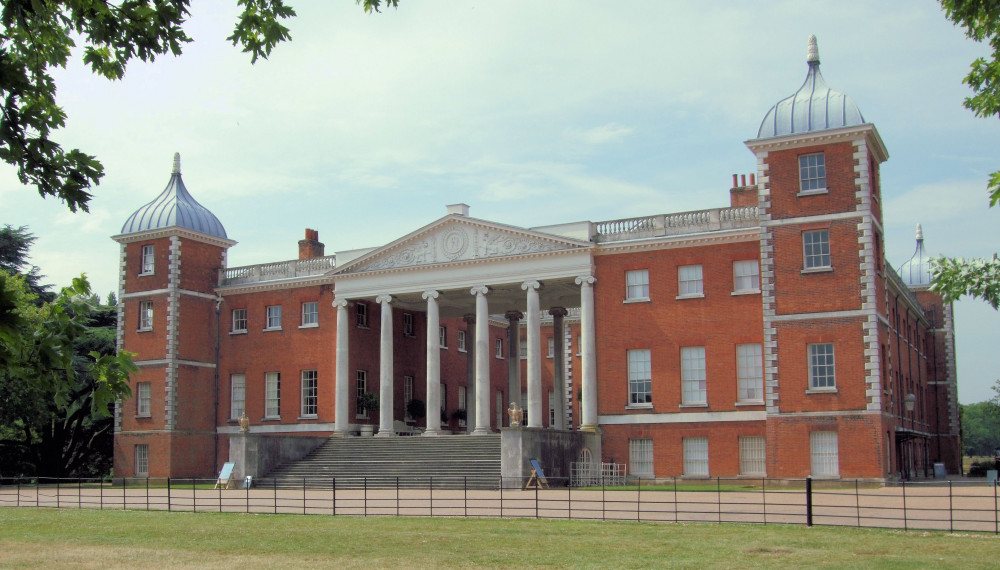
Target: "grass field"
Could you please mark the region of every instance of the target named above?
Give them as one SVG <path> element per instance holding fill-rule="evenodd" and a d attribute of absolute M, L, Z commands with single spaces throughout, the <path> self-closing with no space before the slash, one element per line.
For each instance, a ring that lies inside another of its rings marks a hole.
<path fill-rule="evenodd" d="M 801 527 L 774 525 L 640 523 L 502 519 L 377 518 L 114 511 L 0 508 L 0 566 L 27 568 L 97 568 L 120 567 L 189 568 L 379 568 L 536 567 L 559 568 L 609 567 L 618 568 L 684 567 L 752 568 L 855 567 L 902 568 L 995 568 L 1000 555 L 1000 538 L 994 535 L 903 532 L 877 529 Z"/>

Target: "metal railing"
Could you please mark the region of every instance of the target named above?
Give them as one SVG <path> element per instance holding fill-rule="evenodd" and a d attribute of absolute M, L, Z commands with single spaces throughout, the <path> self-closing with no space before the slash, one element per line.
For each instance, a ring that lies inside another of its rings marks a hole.
<path fill-rule="evenodd" d="M 821 525 L 999 533 L 997 487 L 979 482 L 935 481 L 882 485 L 859 480 L 767 479 L 722 479 L 638 481 L 624 488 L 605 485 L 572 487 L 567 479 L 548 478 L 536 487 L 524 488 L 529 479 L 498 479 L 486 489 L 481 478 L 449 477 L 353 479 L 350 485 L 333 478 L 272 481 L 266 486 L 247 488 L 214 488 L 215 479 L 88 479 L 0 478 L 0 507 L 82 508 L 212 512 L 291 513 L 321 515 L 471 517 L 516 517 L 569 519 Z"/>

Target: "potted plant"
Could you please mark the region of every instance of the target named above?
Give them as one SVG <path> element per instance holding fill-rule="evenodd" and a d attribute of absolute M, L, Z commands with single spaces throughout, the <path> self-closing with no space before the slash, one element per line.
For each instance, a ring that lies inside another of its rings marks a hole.
<path fill-rule="evenodd" d="M 451 432 L 449 421 L 449 415 L 445 410 L 441 410 L 440 415 L 440 429 L 442 434 L 450 434 Z"/>
<path fill-rule="evenodd" d="M 422 400 L 416 399 L 411 399 L 406 406 L 406 412 L 408 417 L 414 420 L 420 420 L 426 416 L 426 405 Z"/>
<path fill-rule="evenodd" d="M 451 415 L 451 419 L 453 420 L 454 428 L 457 429 L 461 428 L 467 418 L 467 413 L 465 409 L 455 409 Z"/>
<path fill-rule="evenodd" d="M 379 409 L 379 400 L 377 395 L 372 392 L 365 392 L 358 398 L 358 408 L 364 411 L 365 415 L 369 417 L 369 421 L 373 421 L 373 413 Z M 360 425 L 360 433 L 362 437 L 371 437 L 374 433 L 374 424 L 370 423 Z"/>

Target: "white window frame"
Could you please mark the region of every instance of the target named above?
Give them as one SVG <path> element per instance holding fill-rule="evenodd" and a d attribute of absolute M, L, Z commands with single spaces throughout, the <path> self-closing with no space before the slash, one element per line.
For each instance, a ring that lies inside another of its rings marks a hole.
<path fill-rule="evenodd" d="M 633 349 L 627 351 L 628 387 L 629 393 L 627 407 L 634 408 L 652 408 L 651 391 L 651 349 Z"/>
<path fill-rule="evenodd" d="M 155 272 L 155 249 L 154 245 L 143 245 L 141 251 L 141 259 L 140 276 L 153 275 Z"/>
<path fill-rule="evenodd" d="M 504 359 L 503 350 L 503 338 L 495 338 L 495 358 L 500 359 Z"/>
<path fill-rule="evenodd" d="M 654 478 L 654 472 L 653 440 L 649 438 L 629 439 L 629 468 L 632 475 L 641 478 Z"/>
<path fill-rule="evenodd" d="M 738 438 L 739 446 L 740 476 L 766 476 L 766 438 L 763 436 L 741 436 Z"/>
<path fill-rule="evenodd" d="M 527 338 L 519 338 L 519 353 L 520 359 L 524 360 L 527 359 L 527 354 L 528 350 L 527 345 Z"/>
<path fill-rule="evenodd" d="M 462 330 L 457 330 L 457 350 L 460 352 L 467 352 L 466 335 L 466 331 Z"/>
<path fill-rule="evenodd" d="M 556 400 L 554 391 L 548 391 L 549 427 L 555 426 L 556 420 L 556 413 L 555 404 Z"/>
<path fill-rule="evenodd" d="M 705 350 L 705 346 L 695 346 L 680 348 L 681 368 L 682 406 L 707 406 L 707 380 Z"/>
<path fill-rule="evenodd" d="M 403 336 L 411 337 L 415 336 L 414 333 L 414 315 L 411 313 L 402 313 L 402 332 Z"/>
<path fill-rule="evenodd" d="M 409 404 L 414 398 L 414 376 L 410 375 L 404 375 L 403 379 L 404 395 L 403 399 L 404 401 L 404 420 L 410 421 L 414 419 L 409 411 Z"/>
<path fill-rule="evenodd" d="M 318 377 L 317 370 L 301 370 L 301 417 L 306 418 L 315 418 L 318 413 Z"/>
<path fill-rule="evenodd" d="M 764 399 L 763 388 L 763 369 L 762 344 L 738 344 L 736 348 L 738 395 L 738 403 L 762 404 Z"/>
<path fill-rule="evenodd" d="M 809 386 L 809 391 L 836 391 L 835 365 L 835 351 L 833 343 L 817 343 L 807 345 Z"/>
<path fill-rule="evenodd" d="M 137 417 L 150 417 L 151 413 L 151 383 L 147 382 L 140 382 L 136 384 L 137 405 L 136 412 Z"/>
<path fill-rule="evenodd" d="M 356 326 L 359 328 L 369 328 L 369 316 L 367 303 L 359 301 L 355 303 L 355 308 Z"/>
<path fill-rule="evenodd" d="M 649 269 L 627 270 L 625 275 L 626 287 L 625 303 L 649 301 Z"/>
<path fill-rule="evenodd" d="M 684 477 L 709 477 L 710 473 L 709 468 L 709 449 L 707 437 L 686 437 L 682 438 L 683 464 L 683 473 Z"/>
<path fill-rule="evenodd" d="M 246 333 L 248 324 L 247 313 L 247 308 L 238 308 L 232 310 L 232 333 Z"/>
<path fill-rule="evenodd" d="M 264 419 L 280 419 L 280 372 L 267 372 L 265 375 L 265 406 Z"/>
<path fill-rule="evenodd" d="M 678 294 L 677 299 L 700 298 L 704 298 L 703 279 L 703 272 L 702 265 L 693 265 L 679 266 L 677 270 L 678 280 Z"/>
<path fill-rule="evenodd" d="M 825 478 L 839 478 L 839 450 L 838 433 L 833 431 L 812 431 L 810 435 L 810 471 L 812 477 Z"/>
<path fill-rule="evenodd" d="M 555 349 L 554 336 L 552 337 L 547 337 L 547 354 L 546 358 L 554 358 Z"/>
<path fill-rule="evenodd" d="M 231 374 L 231 405 L 230 418 L 235 420 L 240 418 L 245 412 L 245 392 L 246 386 L 244 374 Z"/>
<path fill-rule="evenodd" d="M 356 405 L 355 414 L 356 418 L 366 419 L 369 418 L 368 410 L 360 407 L 361 398 L 367 391 L 367 370 L 356 370 L 355 381 Z"/>
<path fill-rule="evenodd" d="M 803 259 L 803 270 L 807 271 L 812 270 L 826 270 L 832 268 L 832 259 L 830 247 L 829 229 L 817 229 L 817 230 L 802 231 Z"/>
<path fill-rule="evenodd" d="M 311 301 L 309 302 L 303 302 L 302 306 L 301 323 L 300 328 L 314 327 L 318 326 L 318 301 Z"/>
<path fill-rule="evenodd" d="M 145 300 L 140 301 L 139 310 L 139 316 L 138 331 L 149 331 L 153 329 L 154 309 L 154 304 L 152 300 Z"/>
<path fill-rule="evenodd" d="M 760 283 L 759 264 L 758 260 L 739 260 L 733 262 L 734 287 L 733 294 L 760 293 Z"/>
<path fill-rule="evenodd" d="M 439 326 L 439 344 L 441 348 L 446 349 L 448 348 L 447 341 L 447 327 L 443 325 Z"/>
<path fill-rule="evenodd" d="M 467 410 L 467 388 L 464 386 L 458 386 L 458 395 L 457 410 Z M 467 427 L 467 418 L 465 419 L 458 419 L 458 427 Z"/>
<path fill-rule="evenodd" d="M 134 466 L 134 475 L 137 477 L 149 477 L 149 451 L 148 444 L 136 444 L 134 450 L 135 459 Z"/>
<path fill-rule="evenodd" d="M 825 165 L 825 156 L 822 152 L 798 156 L 800 190 L 800 194 L 810 194 L 823 193 L 827 192 Z"/>
<path fill-rule="evenodd" d="M 266 306 L 266 326 L 264 330 L 268 331 L 273 330 L 281 330 L 282 326 L 282 306 L 279 305 Z"/>

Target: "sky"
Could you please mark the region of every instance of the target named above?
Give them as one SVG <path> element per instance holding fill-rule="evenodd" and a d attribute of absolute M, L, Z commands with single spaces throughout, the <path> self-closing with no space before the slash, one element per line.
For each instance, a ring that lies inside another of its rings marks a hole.
<path fill-rule="evenodd" d="M 976 117 L 961 105 L 970 92 L 962 81 L 972 61 L 988 52 L 947 21 L 937 2 L 885 0 L 710 2 L 639 0 L 626 3 L 591 0 L 420 2 L 403 0 L 398 9 L 367 15 L 351 0 L 291 0 L 299 16 L 288 23 L 293 39 L 256 64 L 227 41 L 238 12 L 235 0 L 194 0 L 186 30 L 194 40 L 180 56 L 129 65 L 124 80 L 113 82 L 91 75 L 78 58 L 54 73 L 68 124 L 54 138 L 64 146 L 97 155 L 107 170 L 86 213 L 71 213 L 63 204 L 18 183 L 14 169 L 0 164 L 0 224 L 25 225 L 38 237 L 29 258 L 54 286 L 63 286 L 83 272 L 102 296 L 117 289 L 118 245 L 111 240 L 131 213 L 155 197 L 168 183 L 174 151 L 181 154 L 184 183 L 195 198 L 217 215 L 237 245 L 229 250 L 229 267 L 292 259 L 306 227 L 316 229 L 328 253 L 384 244 L 444 216 L 446 204 L 469 203 L 473 217 L 524 227 L 588 220 L 594 221 L 728 206 L 732 174 L 756 172 L 755 156 L 745 147 L 771 105 L 794 92 L 806 76 L 806 38 L 815 33 L 826 83 L 852 97 L 883 138 L 891 158 L 881 167 L 887 261 L 897 267 L 913 255 L 915 224 L 922 223 L 929 253 L 982 258 L 1000 249 L 1000 210 L 987 208 L 986 176 L 1000 167 L 1000 122 Z M 1000 376 L 1000 315 L 983 302 L 965 299 L 955 304 L 960 402 L 968 404 L 993 397 L 990 387 Z"/>

